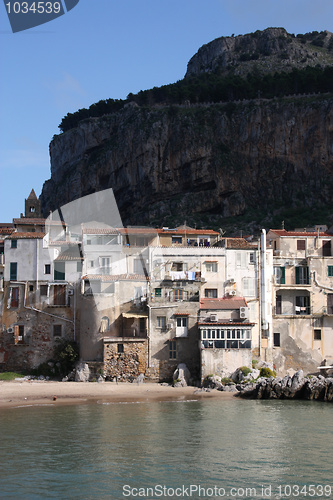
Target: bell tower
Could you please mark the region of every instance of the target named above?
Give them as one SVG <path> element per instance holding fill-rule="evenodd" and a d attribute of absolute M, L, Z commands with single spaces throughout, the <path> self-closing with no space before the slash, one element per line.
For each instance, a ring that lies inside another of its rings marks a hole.
<path fill-rule="evenodd" d="M 26 199 L 25 200 L 25 212 L 24 217 L 27 218 L 40 218 L 42 217 L 41 212 L 41 205 L 40 201 L 37 197 L 35 192 L 33 188 L 28 198 Z"/>

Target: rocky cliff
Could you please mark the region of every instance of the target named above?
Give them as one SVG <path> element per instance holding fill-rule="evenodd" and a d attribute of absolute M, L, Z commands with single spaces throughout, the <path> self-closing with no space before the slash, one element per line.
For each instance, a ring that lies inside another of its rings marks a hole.
<path fill-rule="evenodd" d="M 333 96 L 329 94 L 307 96 L 292 96 L 267 100 L 259 99 L 238 102 L 145 107 L 130 103 L 117 112 L 97 118 L 81 121 L 77 127 L 55 137 L 50 144 L 51 166 L 51 179 L 45 183 L 41 197 L 44 214 L 80 196 L 112 187 L 115 194 L 124 224 L 170 225 L 187 222 L 191 224 L 224 226 L 228 218 L 236 216 L 253 230 L 257 225 L 271 226 L 286 218 L 286 211 L 317 213 L 326 216 L 332 213 L 331 197 L 333 190 Z M 194 56 L 187 72 L 193 72 L 198 67 L 203 68 L 202 57 L 196 61 Z M 299 225 L 313 222 L 308 220 L 299 220 Z M 212 66 L 207 55 L 205 64 Z M 214 55 L 212 51 L 210 61 L 216 60 Z"/>
<path fill-rule="evenodd" d="M 290 34 L 283 28 L 269 28 L 265 30 L 243 35 L 227 37 L 221 37 L 201 47 L 188 63 L 186 78 L 208 72 L 231 73 L 237 75 L 245 75 L 254 70 L 262 74 L 272 73 L 282 71 L 288 72 L 295 68 L 326 66 L 333 63 L 333 33 L 326 31 L 320 33 L 316 32 L 295 36 Z"/>

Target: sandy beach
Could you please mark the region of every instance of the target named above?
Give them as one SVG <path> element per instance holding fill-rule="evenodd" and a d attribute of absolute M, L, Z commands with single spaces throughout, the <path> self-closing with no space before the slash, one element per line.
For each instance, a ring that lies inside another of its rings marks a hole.
<path fill-rule="evenodd" d="M 20 406 L 43 405 L 79 404 L 111 402 L 145 402 L 164 401 L 197 400 L 215 398 L 231 399 L 235 394 L 214 390 L 206 392 L 194 387 L 179 387 L 163 386 L 157 383 L 145 383 L 141 384 L 106 382 L 102 383 L 92 382 L 61 382 L 33 380 L 27 381 L 0 381 L 0 409 Z"/>

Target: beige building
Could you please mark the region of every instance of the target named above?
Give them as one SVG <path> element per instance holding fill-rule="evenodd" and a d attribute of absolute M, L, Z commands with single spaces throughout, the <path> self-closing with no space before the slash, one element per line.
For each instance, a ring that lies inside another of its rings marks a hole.
<path fill-rule="evenodd" d="M 273 250 L 274 257 L 273 298 L 273 312 L 274 338 L 273 356 L 277 370 L 283 372 L 290 368 L 301 368 L 307 372 L 315 371 L 325 358 L 330 365 L 333 359 L 333 235 L 318 230 L 309 231 L 270 230 L 267 235 L 267 246 Z"/>

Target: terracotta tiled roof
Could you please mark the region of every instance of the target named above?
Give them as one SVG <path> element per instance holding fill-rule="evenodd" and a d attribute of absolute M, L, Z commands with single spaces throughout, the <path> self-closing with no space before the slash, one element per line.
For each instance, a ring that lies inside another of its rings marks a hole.
<path fill-rule="evenodd" d="M 119 234 L 120 230 L 113 228 L 84 228 L 83 230 L 83 234 L 100 235 L 106 235 L 111 234 L 115 235 Z"/>
<path fill-rule="evenodd" d="M 118 230 L 121 234 L 125 235 L 148 235 L 157 234 L 159 230 L 158 229 L 150 228 L 142 228 L 134 227 L 132 228 L 119 228 Z"/>
<path fill-rule="evenodd" d="M 45 220 L 47 219 L 41 218 L 27 218 L 21 217 L 23 218 L 14 218 L 13 220 L 13 224 L 29 225 L 33 224 L 42 225 L 40 224 L 45 224 Z"/>
<path fill-rule="evenodd" d="M 49 246 L 77 246 L 82 243 L 79 241 L 69 241 L 56 240 L 52 241 L 49 241 Z"/>
<path fill-rule="evenodd" d="M 225 238 L 226 244 L 226 248 L 231 249 L 249 249 L 254 250 L 258 248 L 258 245 L 255 243 L 251 243 L 246 240 L 243 238 Z"/>
<path fill-rule="evenodd" d="M 213 230 L 205 229 L 196 229 L 188 227 L 181 226 L 176 228 L 135 228 L 137 227 L 129 228 L 123 228 L 118 230 L 123 234 L 140 234 L 145 235 L 143 234 L 151 235 L 149 234 L 170 235 L 184 235 L 188 236 L 193 235 L 197 235 L 195 236 L 201 235 L 205 236 L 212 235 L 218 235 L 219 233 Z"/>
<path fill-rule="evenodd" d="M 79 248 L 77 247 L 73 247 L 64 251 L 59 254 L 55 261 L 74 261 L 83 260 L 83 258 L 80 254 Z"/>
<path fill-rule="evenodd" d="M 271 229 L 270 231 L 278 235 L 279 236 L 286 236 L 293 237 L 298 236 L 296 237 L 307 236 L 311 236 L 313 237 L 318 236 L 318 232 L 314 231 L 303 232 L 301 231 L 295 231 L 279 230 L 275 230 Z M 319 236 L 328 237 L 332 237 L 332 235 L 326 232 L 319 232 Z"/>
<path fill-rule="evenodd" d="M 44 238 L 45 234 L 46 233 L 38 232 L 15 232 L 6 238 L 9 239 L 40 239 Z"/>
<path fill-rule="evenodd" d="M 148 279 L 145 275 L 141 274 L 130 274 L 108 275 L 102 275 L 89 274 L 82 276 L 82 279 L 87 280 L 91 280 L 91 281 L 95 280 L 102 281 L 125 281 L 129 280 L 136 281 L 145 281 Z"/>
<path fill-rule="evenodd" d="M 3 236 L 9 235 L 13 233 L 15 230 L 14 228 L 10 227 L 0 227 L 0 235 Z"/>
<path fill-rule="evenodd" d="M 225 310 L 238 309 L 241 307 L 247 307 L 247 303 L 244 297 L 236 297 L 234 298 L 220 298 L 214 299 L 208 298 L 204 298 L 200 300 L 200 309 L 209 310 Z"/>

